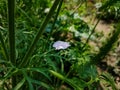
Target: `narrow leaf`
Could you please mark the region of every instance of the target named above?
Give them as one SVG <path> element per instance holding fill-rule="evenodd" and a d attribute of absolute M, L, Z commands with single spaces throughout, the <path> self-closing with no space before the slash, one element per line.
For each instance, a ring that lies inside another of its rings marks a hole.
<path fill-rule="evenodd" d="M 74 88 L 74 90 L 81 90 L 83 89 L 79 87 L 70 80 L 65 77 L 62 75 L 54 71 L 50 70 L 49 70 L 51 74 L 52 74 L 58 78 L 64 81 L 68 84 Z"/>
<path fill-rule="evenodd" d="M 19 90 L 25 82 L 25 78 L 23 78 L 16 86 L 13 90 Z"/>
<path fill-rule="evenodd" d="M 44 87 L 48 89 L 50 89 L 50 86 L 43 82 L 33 79 L 29 77 L 29 80 L 33 83 L 37 84 Z"/>
<path fill-rule="evenodd" d="M 36 68 L 28 68 L 28 70 L 34 71 L 38 72 L 43 75 L 48 79 L 51 81 L 50 77 L 47 75 L 44 69 Z"/>
<path fill-rule="evenodd" d="M 3 39 L 2 33 L 0 31 L 0 39 L 3 50 L 3 55 L 4 55 L 6 60 L 9 61 L 9 58 L 7 50 L 5 43 Z"/>
<path fill-rule="evenodd" d="M 27 74 L 23 69 L 22 71 L 24 76 L 27 81 L 29 86 L 29 90 L 34 90 L 32 83 L 30 80 L 30 79 Z"/>
<path fill-rule="evenodd" d="M 101 75 L 101 79 L 102 78 L 111 85 L 112 89 L 114 90 L 118 90 L 115 84 L 113 77 L 108 73 L 104 73 Z"/>

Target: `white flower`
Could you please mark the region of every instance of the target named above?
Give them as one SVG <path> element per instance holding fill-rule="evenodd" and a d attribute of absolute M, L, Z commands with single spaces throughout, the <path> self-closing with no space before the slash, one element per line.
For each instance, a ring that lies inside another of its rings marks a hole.
<path fill-rule="evenodd" d="M 56 41 L 53 45 L 53 46 L 56 50 L 65 49 L 69 47 L 70 46 L 69 42 L 60 41 Z"/>

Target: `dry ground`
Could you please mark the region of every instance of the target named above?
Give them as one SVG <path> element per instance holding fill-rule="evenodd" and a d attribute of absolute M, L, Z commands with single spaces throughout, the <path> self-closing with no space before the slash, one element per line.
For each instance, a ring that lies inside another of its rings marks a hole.
<path fill-rule="evenodd" d="M 119 90 L 120 90 L 120 54 L 119 56 L 120 52 L 120 46 L 116 47 L 115 48 L 115 49 L 109 52 L 105 59 L 100 63 L 104 65 L 100 65 L 98 68 L 99 73 L 105 72 L 109 72 L 114 78 L 116 83 L 116 85 L 118 89 Z M 95 41 L 91 41 L 89 42 L 91 46 L 93 49 L 93 51 L 98 51 L 100 46 L 101 46 L 104 41 L 105 43 L 105 41 L 109 36 L 112 31 L 113 30 L 114 30 L 113 24 L 115 23 L 111 22 L 107 22 L 103 20 L 100 20 L 96 28 L 95 32 L 101 34 L 101 36 L 97 38 L 96 39 Z M 97 21 L 98 20 L 90 16 L 87 17 L 86 18 L 85 16 L 84 21 L 88 23 L 88 25 L 93 26 L 96 24 Z M 111 90 L 113 89 L 108 89 Z"/>

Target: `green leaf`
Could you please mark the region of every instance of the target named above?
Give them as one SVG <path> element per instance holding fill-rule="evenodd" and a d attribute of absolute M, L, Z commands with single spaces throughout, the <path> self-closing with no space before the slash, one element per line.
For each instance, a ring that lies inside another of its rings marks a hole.
<path fill-rule="evenodd" d="M 25 16 L 26 16 L 29 21 L 32 22 L 32 19 L 30 17 L 21 7 L 17 6 L 17 8 L 20 12 L 21 13 Z"/>
<path fill-rule="evenodd" d="M 51 81 L 50 77 L 47 75 L 45 71 L 46 71 L 46 70 L 42 68 L 43 69 L 39 68 L 27 68 L 27 70 L 35 71 L 40 73 L 45 76 L 45 77 Z"/>
<path fill-rule="evenodd" d="M 101 78 L 102 79 L 103 79 L 111 85 L 113 90 L 118 90 L 115 84 L 113 77 L 108 73 L 104 73 L 100 76 Z"/>
<path fill-rule="evenodd" d="M 79 87 L 79 86 L 72 82 L 72 80 L 68 79 L 59 73 L 56 72 L 52 70 L 49 70 L 51 74 L 52 74 L 58 78 L 64 81 L 74 88 L 74 90 L 83 90 L 83 89 Z"/>
<path fill-rule="evenodd" d="M 52 61 L 50 57 L 46 57 L 47 63 L 53 70 L 57 71 L 57 69 L 56 64 Z"/>
<path fill-rule="evenodd" d="M 50 86 L 43 82 L 33 79 L 29 77 L 29 80 L 33 83 L 37 84 L 44 87 L 48 89 L 50 89 Z"/>
<path fill-rule="evenodd" d="M 29 90 L 34 90 L 31 80 L 28 76 L 26 72 L 23 70 L 22 71 L 24 76 L 27 81 L 29 86 Z"/>
<path fill-rule="evenodd" d="M 23 78 L 16 86 L 13 90 L 19 90 L 25 82 L 25 78 Z"/>
<path fill-rule="evenodd" d="M 17 72 L 17 70 L 13 70 L 15 69 L 11 67 L 8 71 L 4 76 L 5 80 L 6 79 L 10 77 L 15 73 Z"/>
<path fill-rule="evenodd" d="M 7 50 L 6 45 L 3 39 L 2 33 L 0 31 L 0 39 L 2 48 L 1 46 L 2 49 L 3 47 L 3 54 L 7 60 L 8 61 L 9 60 L 9 56 Z"/>
<path fill-rule="evenodd" d="M 29 78 L 27 78 L 27 79 L 29 86 L 29 90 L 34 90 L 32 83 L 31 83 Z"/>
<path fill-rule="evenodd" d="M 29 90 L 34 90 L 32 83 L 34 83 L 44 87 L 48 89 L 51 88 L 45 83 L 40 81 L 30 78 L 24 70 L 22 70 L 23 74 L 29 85 Z"/>
<path fill-rule="evenodd" d="M 0 63 L 9 63 L 9 62 L 4 60 L 0 60 Z"/>

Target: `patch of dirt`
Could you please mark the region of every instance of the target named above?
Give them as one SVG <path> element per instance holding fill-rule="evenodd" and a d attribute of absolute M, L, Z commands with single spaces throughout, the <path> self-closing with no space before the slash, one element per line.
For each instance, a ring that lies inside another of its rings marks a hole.
<path fill-rule="evenodd" d="M 106 36 L 110 33 L 113 28 L 113 23 L 104 21 L 105 20 L 100 20 L 96 27 L 96 32 L 103 32 L 104 36 Z M 88 17 L 83 18 L 84 21 L 88 23 L 88 25 L 93 26 L 97 23 L 98 20 L 94 17 L 90 16 L 86 16 Z"/>
<path fill-rule="evenodd" d="M 98 71 L 99 73 L 106 72 L 110 73 L 114 78 L 114 79 L 116 83 L 116 87 L 117 85 L 118 90 L 120 90 L 120 54 L 119 56 L 120 50 L 120 44 L 118 48 L 117 45 L 114 50 L 112 50 L 107 54 L 109 55 L 106 55 L 105 59 L 102 61 L 98 67 Z M 95 32 L 99 34 L 101 34 L 101 36 L 94 39 L 97 39 L 93 41 L 89 41 L 90 46 L 95 50 L 93 51 L 97 51 L 98 52 L 100 47 L 104 44 L 102 43 L 105 42 L 110 35 L 114 29 L 113 24 L 115 23 L 109 22 L 105 22 L 107 21 L 100 20 L 97 26 L 96 27 Z M 92 16 L 88 16 L 82 19 L 87 23 L 88 23 L 89 26 L 92 27 L 96 24 L 97 20 L 98 19 L 96 19 Z M 110 88 L 109 90 L 111 90 Z"/>

